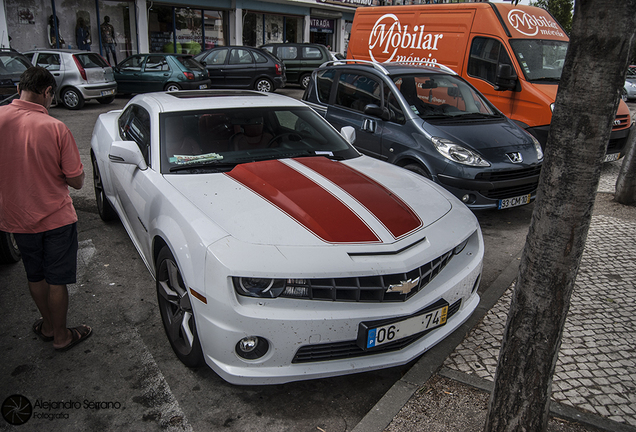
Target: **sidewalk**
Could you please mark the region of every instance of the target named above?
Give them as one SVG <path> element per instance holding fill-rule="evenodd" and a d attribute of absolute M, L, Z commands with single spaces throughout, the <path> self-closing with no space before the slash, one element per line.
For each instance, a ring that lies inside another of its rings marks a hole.
<path fill-rule="evenodd" d="M 604 164 L 593 216 L 566 323 L 558 361 L 553 379 L 550 431 L 636 431 L 636 354 L 634 346 L 636 327 L 636 208 L 623 206 L 613 201 L 614 184 L 622 161 Z M 403 378 L 397 382 L 355 428 L 353 432 L 479 431 L 483 429 L 502 336 L 518 266 L 519 255 L 484 293 L 479 308 L 464 326 L 421 358 Z"/>

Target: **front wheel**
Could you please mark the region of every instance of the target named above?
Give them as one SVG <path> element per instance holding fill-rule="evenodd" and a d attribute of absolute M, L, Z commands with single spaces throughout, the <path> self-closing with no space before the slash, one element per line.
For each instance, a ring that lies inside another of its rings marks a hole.
<path fill-rule="evenodd" d="M 20 261 L 21 255 L 14 237 L 12 233 L 8 233 L 0 230 L 0 264 L 9 264 L 14 263 Z"/>
<path fill-rule="evenodd" d="M 164 246 L 159 253 L 156 264 L 156 287 L 160 312 L 165 331 L 173 350 L 181 362 L 192 368 L 202 366 L 205 362 L 196 326 L 190 298 L 176 261 L 168 247 Z"/>
<path fill-rule="evenodd" d="M 270 92 L 274 91 L 274 87 L 272 83 L 268 79 L 264 78 L 259 78 L 256 82 L 254 86 L 255 90 L 266 93 L 266 92 Z"/>
<path fill-rule="evenodd" d="M 182 89 L 180 87 L 178 84 L 174 83 L 168 83 L 165 88 L 165 91 L 172 92 L 178 91 Z"/>
<path fill-rule="evenodd" d="M 403 167 L 403 168 L 418 174 L 428 179 L 432 179 L 431 175 L 420 165 L 415 163 L 411 163 L 413 164 L 408 164 Z"/>
<path fill-rule="evenodd" d="M 94 157 L 92 157 L 93 171 L 93 183 L 97 207 L 100 218 L 104 221 L 109 221 L 114 220 L 117 216 L 116 212 L 110 203 L 104 192 L 102 180 L 97 162 Z"/>
<path fill-rule="evenodd" d="M 84 104 L 84 98 L 80 92 L 76 89 L 71 87 L 64 90 L 61 96 L 62 103 L 67 109 L 74 110 L 78 110 L 82 108 Z"/>

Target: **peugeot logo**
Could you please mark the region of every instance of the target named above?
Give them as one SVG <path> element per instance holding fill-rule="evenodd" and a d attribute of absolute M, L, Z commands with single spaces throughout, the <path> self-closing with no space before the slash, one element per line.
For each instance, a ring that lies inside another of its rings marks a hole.
<path fill-rule="evenodd" d="M 521 163 L 523 162 L 523 158 L 520 152 L 513 152 L 512 153 L 508 153 L 506 154 L 512 163 Z"/>
<path fill-rule="evenodd" d="M 389 286 L 386 292 L 398 292 L 405 295 L 411 292 L 412 289 L 418 286 L 420 278 L 418 277 L 414 279 L 410 279 L 403 281 L 399 284 L 393 284 Z"/>

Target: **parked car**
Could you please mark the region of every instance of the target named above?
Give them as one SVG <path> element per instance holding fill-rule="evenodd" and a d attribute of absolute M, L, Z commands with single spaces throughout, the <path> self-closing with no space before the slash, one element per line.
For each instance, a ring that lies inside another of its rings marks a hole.
<path fill-rule="evenodd" d="M 636 99 L 636 67 L 630 66 L 627 71 L 627 73 L 624 88 L 621 95 L 624 101 L 632 100 Z"/>
<path fill-rule="evenodd" d="M 136 54 L 125 59 L 114 68 L 114 76 L 118 86 L 118 91 L 125 94 L 164 91 L 206 89 L 210 87 L 210 80 L 204 67 L 189 54 L 174 54 L 152 53 L 150 54 Z"/>
<path fill-rule="evenodd" d="M 0 264 L 8 264 L 18 262 L 21 258 L 21 254 L 19 250 L 16 242 L 12 233 L 8 233 L 0 230 Z"/>
<path fill-rule="evenodd" d="M 107 220 L 118 216 L 156 281 L 159 309 L 168 338 L 177 357 L 188 367 L 206 363 L 224 379 L 235 384 L 270 384 L 340 375 L 406 364 L 454 331 L 473 313 L 480 299 L 477 293 L 483 258 L 483 241 L 478 222 L 470 210 L 444 189 L 409 171 L 359 154 L 344 137 L 353 140 L 353 128 L 343 128 L 342 135 L 303 102 L 272 93 L 230 90 L 205 90 L 136 95 L 123 109 L 102 114 L 96 122 L 91 142 L 95 194 L 100 217 Z"/>
<path fill-rule="evenodd" d="M 240 46 L 225 46 L 211 49 L 198 54 L 195 58 L 205 66 L 214 88 L 252 89 L 263 92 L 272 92 L 286 85 L 286 73 L 284 65 L 279 59 L 267 52 L 256 48 Z"/>
<path fill-rule="evenodd" d="M 67 108 L 73 110 L 82 109 L 86 100 L 96 100 L 102 104 L 109 104 L 114 100 L 117 90 L 117 86 L 111 66 L 97 53 L 78 50 L 64 49 L 37 49 L 24 52 L 33 65 L 45 67 L 53 74 L 57 83 L 56 102 L 60 102 Z"/>
<path fill-rule="evenodd" d="M 0 101 L 3 101 L 7 98 L 13 98 L 13 96 L 17 94 L 17 85 L 21 75 L 27 68 L 32 66 L 28 58 L 17 51 L 13 49 L 5 48 L 0 48 Z"/>
<path fill-rule="evenodd" d="M 274 54 L 284 62 L 286 70 L 288 83 L 300 84 L 304 90 L 307 86 L 312 72 L 324 63 L 334 59 L 326 46 L 320 44 L 298 43 L 275 43 L 263 45 L 261 48 Z"/>
<path fill-rule="evenodd" d="M 465 80 L 446 67 L 428 67 L 394 63 L 379 64 L 366 61 L 340 60 L 331 62 L 317 70 L 303 96 L 303 100 L 320 113 L 337 129 L 347 124 L 355 127 L 357 135 L 356 148 L 365 154 L 400 166 L 420 174 L 445 187 L 472 209 L 505 208 L 527 204 L 535 198 L 543 156 L 539 142 L 505 116 Z"/>

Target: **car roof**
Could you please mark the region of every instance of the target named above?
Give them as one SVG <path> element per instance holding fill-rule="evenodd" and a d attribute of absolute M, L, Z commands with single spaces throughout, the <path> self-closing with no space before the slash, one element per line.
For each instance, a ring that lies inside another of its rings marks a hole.
<path fill-rule="evenodd" d="M 329 68 L 358 69 L 370 71 L 374 70 L 382 74 L 392 76 L 396 75 L 420 73 L 447 74 L 457 75 L 455 72 L 443 65 L 436 64 L 436 66 L 422 65 L 416 65 L 412 64 L 395 62 L 381 63 L 377 63 L 369 61 L 345 59 L 347 60 L 335 60 L 324 63 L 321 67 L 321 69 Z"/>
<path fill-rule="evenodd" d="M 45 48 L 36 48 L 25 51 L 25 53 L 32 53 L 41 52 L 39 53 L 45 52 L 43 53 L 52 52 L 56 53 L 79 54 L 98 54 L 89 51 L 74 49 L 65 49 Z"/>
<path fill-rule="evenodd" d="M 156 104 L 160 106 L 160 112 L 170 112 L 191 111 L 207 109 L 220 109 L 266 107 L 292 107 L 309 108 L 303 102 L 284 95 L 247 90 L 193 90 L 191 91 L 145 93 L 136 96 L 129 102 L 136 103 L 143 101 L 149 104 Z"/>

